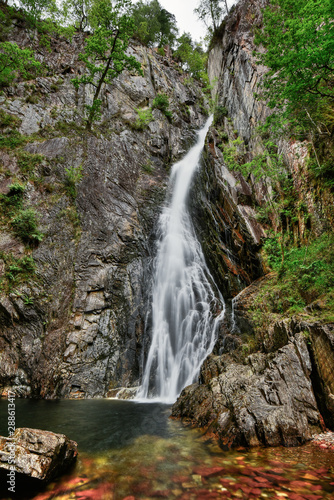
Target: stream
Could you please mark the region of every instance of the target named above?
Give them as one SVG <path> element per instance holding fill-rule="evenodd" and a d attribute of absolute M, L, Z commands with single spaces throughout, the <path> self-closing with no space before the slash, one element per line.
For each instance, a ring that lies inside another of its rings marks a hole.
<path fill-rule="evenodd" d="M 312 444 L 297 448 L 270 448 L 221 450 L 209 435 L 203 436 L 200 431 L 184 427 L 180 422 L 169 419 L 170 406 L 159 403 L 141 403 L 113 400 L 62 400 L 58 401 L 38 400 L 16 400 L 16 427 L 34 427 L 65 434 L 78 442 L 79 456 L 75 467 L 67 474 L 49 485 L 46 491 L 21 491 L 16 498 L 42 500 L 60 499 L 65 500 L 76 499 L 80 500 L 95 499 L 107 500 L 166 499 L 198 500 L 223 498 L 228 499 L 266 499 L 317 500 L 334 497 L 334 456 L 332 451 L 321 449 Z M 7 401 L 0 400 L 0 435 L 6 435 Z"/>

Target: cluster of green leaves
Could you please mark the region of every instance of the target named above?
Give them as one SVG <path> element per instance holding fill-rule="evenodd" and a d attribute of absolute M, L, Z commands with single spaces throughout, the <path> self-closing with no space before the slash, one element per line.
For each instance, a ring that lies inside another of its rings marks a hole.
<path fill-rule="evenodd" d="M 20 133 L 17 129 L 21 122 L 20 119 L 0 109 L 0 148 L 14 149 L 26 143 L 28 139 Z"/>
<path fill-rule="evenodd" d="M 38 244 L 43 238 L 43 234 L 38 229 L 37 215 L 34 209 L 30 208 L 23 208 L 23 201 L 25 186 L 19 182 L 16 181 L 11 184 L 7 194 L 0 197 L 0 205 L 2 212 L 5 216 L 5 219 L 9 219 L 9 223 L 15 235 L 22 240 L 25 244 L 34 245 Z"/>
<path fill-rule="evenodd" d="M 80 165 L 76 167 L 72 166 L 68 168 L 65 168 L 65 173 L 66 171 L 64 186 L 65 184 L 65 190 L 68 196 L 69 196 L 74 202 L 77 196 L 77 184 L 82 180 L 83 176 L 83 166 L 81 163 Z"/>
<path fill-rule="evenodd" d="M 194 11 L 197 15 L 200 20 L 206 25 L 209 35 L 212 36 L 216 33 L 220 26 L 222 22 L 223 18 L 229 11 L 227 1 L 215 0 L 200 0 L 198 7 Z"/>
<path fill-rule="evenodd" d="M 162 7 L 158 0 L 148 0 L 145 2 L 141 0 L 134 5 L 132 14 L 135 21 L 135 26 L 134 35 L 139 41 L 148 46 L 155 46 L 162 47 L 167 44 L 173 46 L 177 36 L 178 30 L 176 26 L 176 21 L 175 16 Z"/>
<path fill-rule="evenodd" d="M 138 108 L 136 111 L 138 116 L 134 124 L 131 124 L 131 125 L 133 129 L 143 131 L 152 120 L 153 118 L 152 114 L 152 110 L 151 108 L 143 109 Z"/>
<path fill-rule="evenodd" d="M 25 243 L 35 245 L 42 241 L 44 235 L 38 230 L 38 226 L 37 215 L 36 211 L 32 208 L 25 209 L 20 209 L 16 215 L 12 218 L 11 223 L 14 233 L 18 237 Z"/>
<path fill-rule="evenodd" d="M 334 66 L 334 29 L 333 20 L 334 8 L 332 0 L 272 0 L 263 12 L 263 28 L 258 31 L 255 41 L 265 47 L 266 51 L 258 55 L 259 60 L 269 68 L 269 72 L 264 76 L 263 93 L 271 108 L 285 107 L 288 112 L 302 110 L 303 105 L 308 106 L 320 98 L 334 100 L 333 78 Z"/>
<path fill-rule="evenodd" d="M 207 85 L 209 81 L 206 69 L 207 55 L 204 51 L 201 44 L 193 41 L 190 33 L 185 33 L 177 39 L 177 48 L 174 54 L 181 62 L 183 67 L 192 77 L 201 81 Z"/>
<path fill-rule="evenodd" d="M 294 246 L 290 246 L 289 250 L 285 252 L 284 260 L 282 260 L 282 255 L 281 246 L 277 235 L 267 239 L 264 245 L 264 254 L 267 262 L 276 273 L 275 278 L 275 289 L 280 291 L 281 302 L 271 305 L 273 312 L 286 313 L 295 313 L 300 311 L 307 305 L 321 298 L 328 298 L 333 297 L 334 291 L 334 237 L 332 233 L 326 233 L 314 239 L 299 247 Z"/>
<path fill-rule="evenodd" d="M 14 286 L 16 286 L 20 283 L 30 281 L 35 274 L 36 265 L 32 256 L 27 255 L 23 257 L 19 258 L 14 257 L 11 253 L 0 252 L 0 258 L 5 264 L 5 270 L 4 279 L 0 281 L 1 288 L 6 290 L 8 292 L 12 291 Z M 23 297 L 25 304 L 27 301 L 27 296 Z"/>
<path fill-rule="evenodd" d="M 154 99 L 152 105 L 152 109 L 156 108 L 157 109 L 161 110 L 164 115 L 170 120 L 172 119 L 172 113 L 169 108 L 169 100 L 167 95 L 159 93 Z"/>
<path fill-rule="evenodd" d="M 133 34 L 134 28 L 134 21 L 130 14 L 131 6 L 131 0 L 118 0 L 112 4 L 110 0 L 102 0 L 94 4 L 92 9 L 90 18 L 93 32 L 87 39 L 86 43 L 85 50 L 79 57 L 86 65 L 87 71 L 83 76 L 72 79 L 72 82 L 77 89 L 81 85 L 91 84 L 95 89 L 92 106 L 88 106 L 87 128 L 90 129 L 93 121 L 98 119 L 100 115 L 101 100 L 99 96 L 103 85 L 109 83 L 126 69 L 130 70 L 134 70 L 142 74 L 140 63 L 134 57 L 127 54 L 130 39 Z"/>
<path fill-rule="evenodd" d="M 33 50 L 27 49 L 22 49 L 15 43 L 6 41 L 0 43 L 0 86 L 8 86 L 15 78 L 19 76 L 23 79 L 29 79 L 34 77 L 42 72 L 42 66 L 40 62 L 35 59 Z"/>
<path fill-rule="evenodd" d="M 256 33 L 255 42 L 261 45 L 267 50 L 256 52 L 259 62 L 266 65 L 269 69 L 259 90 L 259 97 L 265 99 L 274 112 L 265 125 L 272 134 L 293 136 L 300 140 L 307 140 L 311 143 L 309 170 L 315 181 L 330 189 L 334 189 L 334 143 L 333 139 L 334 127 L 334 27 L 333 23 L 334 5 L 332 0 L 274 0 L 263 10 L 263 26 Z"/>

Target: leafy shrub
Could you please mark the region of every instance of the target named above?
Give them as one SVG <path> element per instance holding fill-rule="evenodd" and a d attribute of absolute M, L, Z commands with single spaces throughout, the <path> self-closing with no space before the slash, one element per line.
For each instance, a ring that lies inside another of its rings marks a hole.
<path fill-rule="evenodd" d="M 21 125 L 22 120 L 15 116 L 8 113 L 1 109 L 0 112 L 0 128 L 4 128 L 7 127 L 12 128 L 16 128 Z"/>
<path fill-rule="evenodd" d="M 165 116 L 169 119 L 173 118 L 172 117 L 172 113 L 169 109 L 169 100 L 167 95 L 165 94 L 158 94 L 153 101 L 152 105 L 152 109 L 156 108 L 162 111 Z"/>
<path fill-rule="evenodd" d="M 15 235 L 20 238 L 27 243 L 33 243 L 37 244 L 39 242 L 43 239 L 43 234 L 38 230 L 37 225 L 37 215 L 34 209 L 30 208 L 20 210 L 16 216 L 12 218 L 11 222 Z"/>
<path fill-rule="evenodd" d="M 29 49 L 20 49 L 16 43 L 6 42 L 0 42 L 0 86 L 4 86 L 8 85 L 19 75 L 25 79 L 31 78 L 40 72 L 42 67 L 41 63 L 35 60 L 33 51 Z"/>
<path fill-rule="evenodd" d="M 36 166 L 40 164 L 43 160 L 44 158 L 43 156 L 38 154 L 34 154 L 24 151 L 19 151 L 21 152 L 17 152 L 17 160 L 18 166 L 23 173 L 32 172 Z"/>
<path fill-rule="evenodd" d="M 222 106 L 217 106 L 214 112 L 214 124 L 217 125 L 222 124 L 224 118 L 228 116 L 228 111 L 226 107 Z"/>
<path fill-rule="evenodd" d="M 65 180 L 65 189 L 67 194 L 73 201 L 76 199 L 77 195 L 77 185 L 81 180 L 83 176 L 82 172 L 83 168 L 82 164 L 76 167 L 72 166 L 68 168 L 65 168 L 66 173 Z"/>
<path fill-rule="evenodd" d="M 128 125 L 135 130 L 140 130 L 140 131 L 144 130 L 153 118 L 152 114 L 152 110 L 150 108 L 146 109 L 137 109 L 138 118 L 137 119 L 134 123 L 129 121 Z"/>
<path fill-rule="evenodd" d="M 7 130 L 0 134 L 0 148 L 5 148 L 14 149 L 26 143 L 28 139 L 19 132 L 20 131 L 14 130 Z"/>
<path fill-rule="evenodd" d="M 15 207 L 17 208 L 21 208 L 25 186 L 18 182 L 13 182 L 9 187 L 9 192 L 1 197 L 1 201 L 7 206 Z"/>

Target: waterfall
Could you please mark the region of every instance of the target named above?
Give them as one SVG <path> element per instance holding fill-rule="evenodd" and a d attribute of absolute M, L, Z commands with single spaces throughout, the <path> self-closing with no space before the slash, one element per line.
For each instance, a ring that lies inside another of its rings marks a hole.
<path fill-rule="evenodd" d="M 152 299 L 152 330 L 151 343 L 143 376 L 142 384 L 138 391 L 136 399 L 152 399 L 167 402 L 174 402 L 183 388 L 195 381 L 202 363 L 214 347 L 217 328 L 225 312 L 224 301 L 218 291 L 214 292 L 214 283 L 206 264 L 201 246 L 196 237 L 187 204 L 192 178 L 199 164 L 207 133 L 212 121 L 211 116 L 198 134 L 197 142 L 183 159 L 173 166 L 170 180 L 171 198 L 163 210 L 159 220 L 158 243 Z"/>

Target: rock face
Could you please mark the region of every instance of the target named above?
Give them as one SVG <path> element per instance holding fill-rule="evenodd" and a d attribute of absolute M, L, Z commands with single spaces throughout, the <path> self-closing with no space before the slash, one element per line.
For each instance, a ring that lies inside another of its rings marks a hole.
<path fill-rule="evenodd" d="M 77 456 L 77 443 L 70 440 L 64 435 L 38 429 L 22 428 L 17 428 L 12 438 L 0 437 L 0 470 L 5 471 L 10 471 L 12 466 L 8 457 L 13 455 L 12 450 L 14 450 L 15 458 L 15 472 L 20 474 L 25 477 L 37 479 L 47 483 L 55 477 L 62 473 L 72 465 Z"/>
<path fill-rule="evenodd" d="M 84 71 L 77 56 L 82 49 L 82 35 L 75 35 L 72 42 L 65 39 L 51 39 L 51 51 L 40 47 L 38 57 L 49 69 L 48 75 L 9 88 L 5 96 L 0 97 L 0 110 L 20 119 L 19 132 L 27 137 L 28 142 L 20 151 L 8 149 L 0 152 L 3 168 L 0 175 L 0 190 L 6 195 L 10 183 L 16 180 L 25 185 L 23 207 L 37 210 L 40 229 L 44 235 L 42 243 L 30 249 L 12 234 L 10 217 L 0 224 L 0 274 L 4 285 L 0 294 L 0 393 L 6 394 L 10 387 L 18 396 L 55 397 L 102 397 L 114 388 L 137 385 L 141 369 L 142 339 L 150 292 L 155 223 L 164 199 L 170 163 L 181 157 L 196 138 L 195 131 L 205 123 L 206 101 L 198 85 L 184 83 L 182 73 L 173 61 L 141 46 L 133 46 L 130 51 L 141 63 L 144 76 L 124 73 L 103 91 L 102 116 L 90 134 L 83 126 L 84 105 L 91 103 L 92 96 L 87 85 L 76 91 L 70 81 L 76 73 Z M 172 122 L 158 109 L 153 109 L 153 120 L 145 127 L 137 126 L 137 108 L 148 109 L 158 93 L 167 93 L 173 115 Z M 33 257 L 37 269 L 24 278 L 22 273 L 10 274 L 12 263 L 28 256 Z M 69 169 L 81 171 L 76 187 L 77 196 L 70 196 L 66 187 Z M 31 41 L 25 29 L 14 28 L 10 39 L 23 45 Z"/>
<path fill-rule="evenodd" d="M 265 292 L 261 277 L 265 271 L 258 254 L 265 232 L 256 219 L 255 205 L 265 207 L 270 195 L 270 183 L 256 182 L 252 174 L 245 180 L 240 173 L 229 171 L 224 162 L 224 147 L 234 145 L 244 164 L 265 151 L 263 139 L 257 131 L 257 127 L 272 111 L 262 102 L 257 100 L 255 94 L 266 68 L 257 64 L 254 54 L 254 28 L 260 26 L 262 19 L 261 9 L 267 5 L 267 0 L 241 0 L 225 20 L 209 56 L 208 69 L 218 112 L 211 130 L 205 154 L 205 166 L 195 179 L 193 205 L 195 222 L 209 267 L 225 297 L 234 297 L 232 304 L 228 301 L 225 321 L 213 354 L 202 366 L 199 382 L 184 389 L 173 408 L 173 416 L 205 429 L 217 436 L 222 445 L 235 446 L 278 445 L 293 446 L 303 443 L 322 428 L 324 418 L 326 425 L 333 427 L 333 378 L 334 362 L 333 325 L 303 320 L 308 314 L 293 318 L 268 318 L 266 328 L 259 332 L 256 318 L 247 312 L 255 296 L 259 301 Z M 278 146 L 286 161 L 286 166 L 300 201 L 306 202 L 311 219 L 308 229 L 316 236 L 333 224 L 326 191 L 318 198 L 307 173 L 308 143 L 281 140 Z M 306 225 L 305 220 L 299 219 L 292 230 L 296 239 L 302 241 Z M 259 314 L 266 315 L 264 308 Z"/>
<path fill-rule="evenodd" d="M 184 418 L 188 421 L 202 427 L 208 428 L 219 438 L 221 445 L 234 446 L 238 445 L 255 446 L 262 444 L 270 446 L 295 446 L 311 439 L 312 432 L 320 429 L 321 421 L 310 378 L 311 364 L 306 344 L 302 335 L 297 334 L 283 347 L 273 354 L 258 353 L 248 356 L 244 364 L 237 363 L 228 355 L 217 357 L 212 356 L 205 362 L 201 372 L 203 385 L 195 384 L 185 389 L 173 407 L 172 416 Z"/>

